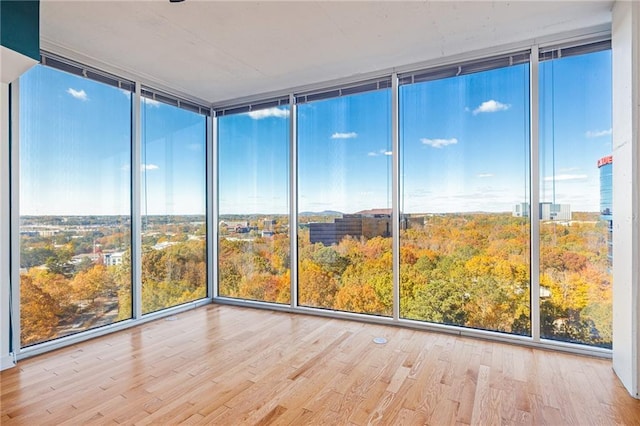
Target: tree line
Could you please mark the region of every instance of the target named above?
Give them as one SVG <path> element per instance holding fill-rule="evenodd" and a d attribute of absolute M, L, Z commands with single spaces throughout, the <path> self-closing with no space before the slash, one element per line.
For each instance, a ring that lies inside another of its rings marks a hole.
<path fill-rule="evenodd" d="M 452 214 L 426 216 L 400 233 L 400 313 L 403 318 L 526 335 L 530 335 L 530 229 L 528 219 L 513 217 L 509 214 Z M 607 224 L 585 213 L 585 220 L 569 223 L 541 222 L 540 285 L 541 337 L 611 348 L 611 280 L 609 260 L 607 256 Z M 392 259 L 391 238 L 350 236 L 331 246 L 309 243 L 309 230 L 300 228 L 298 239 L 298 304 L 307 306 L 387 316 L 392 316 Z M 219 239 L 219 293 L 225 296 L 289 304 L 290 291 L 289 240 L 287 234 L 277 234 L 273 237 L 242 240 Z"/>
<path fill-rule="evenodd" d="M 92 262 L 88 257 L 80 262 L 72 262 L 73 244 L 57 247 L 45 245 L 35 249 L 47 255 L 44 263 L 27 268 L 21 275 L 20 287 L 21 309 L 21 344 L 25 346 L 59 337 L 64 333 L 74 332 L 131 318 L 132 314 L 131 293 L 131 252 L 128 248 L 124 251 L 121 264 L 105 266 L 102 255 Z M 143 246 L 142 261 L 142 298 L 143 314 L 201 298 L 206 297 L 206 245 L 204 240 L 189 240 L 176 243 L 162 250 L 155 250 L 148 246 Z"/>
<path fill-rule="evenodd" d="M 400 234 L 400 313 L 402 318 L 526 335 L 530 334 L 530 240 L 528 220 L 505 214 L 453 214 L 425 216 L 414 221 Z M 122 264 L 108 266 L 100 259 L 71 260 L 78 249 L 77 241 L 60 245 L 41 239 L 24 242 L 24 271 L 21 275 L 21 339 L 24 346 L 57 337 L 65 330 L 83 329 L 131 318 L 131 256 L 128 247 L 123 253 Z M 583 220 L 570 223 L 542 222 L 540 229 L 540 301 L 542 337 L 611 348 L 611 283 L 610 264 L 607 254 L 607 223 L 586 215 Z M 298 239 L 298 305 L 386 316 L 392 316 L 392 238 L 348 236 L 333 246 L 310 243 L 308 228 L 299 228 Z M 218 288 L 221 296 L 290 304 L 291 262 L 289 237 L 286 231 L 265 237 L 219 239 Z M 142 307 L 146 313 L 205 297 L 207 277 L 205 240 L 184 238 L 186 234 L 177 233 L 164 249 L 155 249 L 147 243 L 142 249 Z M 117 245 L 118 236 L 109 235 L 104 244 Z"/>

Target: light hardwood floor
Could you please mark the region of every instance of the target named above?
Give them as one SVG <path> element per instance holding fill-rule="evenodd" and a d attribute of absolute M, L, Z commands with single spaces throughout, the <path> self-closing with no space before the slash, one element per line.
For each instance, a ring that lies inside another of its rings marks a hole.
<path fill-rule="evenodd" d="M 232 425 L 257 424 L 403 425 L 422 424 L 472 424 L 487 425 L 510 424 L 630 424 L 640 424 L 640 402 L 630 397 L 612 372 L 610 361 L 443 334 L 348 321 L 227 306 L 212 305 L 177 315 L 173 320 L 163 319 L 19 362 L 18 367 L 1 372 L 1 425 L 71 424 L 209 424 Z M 389 340 L 385 345 L 373 343 L 372 338 L 382 336 Z"/>

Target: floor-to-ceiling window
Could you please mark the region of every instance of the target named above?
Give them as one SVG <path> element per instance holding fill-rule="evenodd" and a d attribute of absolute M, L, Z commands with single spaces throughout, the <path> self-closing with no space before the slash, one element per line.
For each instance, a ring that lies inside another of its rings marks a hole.
<path fill-rule="evenodd" d="M 526 54 L 511 56 L 401 76 L 400 97 L 401 212 L 400 257 L 400 314 L 403 318 L 528 335 L 530 331 L 529 274 L 529 66 Z"/>
<path fill-rule="evenodd" d="M 218 118 L 218 210 L 219 214 L 218 237 L 218 293 L 222 296 L 288 304 L 290 300 L 289 180 L 289 105 L 276 105 L 260 108 L 239 108 L 235 111 L 229 110 Z"/>
<path fill-rule="evenodd" d="M 376 315 L 389 322 L 393 314 L 394 267 L 397 271 L 399 323 L 409 320 L 517 334 L 602 347 L 611 348 L 612 177 L 611 126 L 611 56 L 607 43 L 541 51 L 539 69 L 539 141 L 530 142 L 531 93 L 529 51 L 398 74 L 397 111 L 393 109 L 392 77 L 310 92 L 289 94 L 275 100 L 217 110 L 216 176 L 208 178 L 215 191 L 218 293 L 221 297 Z M 21 78 L 18 175 L 20 239 L 21 341 L 23 347 L 131 318 L 139 307 L 143 315 L 203 298 L 207 296 L 207 109 L 146 88 L 141 88 L 140 121 L 132 120 L 133 83 L 53 59 L 50 66 L 38 66 Z M 141 274 L 141 297 L 133 297 L 132 272 Z M 392 148 L 395 113 L 398 117 L 398 152 Z M 396 208 L 399 233 L 393 236 L 392 208 Z M 398 238 L 398 262 L 394 264 L 393 237 Z M 131 260 L 140 254 L 140 268 L 132 268 Z M 540 330 L 532 319 L 539 307 Z"/>
<path fill-rule="evenodd" d="M 606 347 L 612 347 L 612 306 L 611 243 L 612 215 L 611 209 L 612 179 L 611 168 L 616 166 L 612 156 L 611 75 L 611 52 L 606 43 L 589 47 L 608 49 L 584 54 L 580 48 L 550 51 L 541 54 L 540 73 L 540 281 L 541 336 L 545 338 Z"/>
<path fill-rule="evenodd" d="M 608 347 L 611 343 L 611 278 L 612 188 L 610 58 L 607 42 L 560 50 L 542 49 L 538 74 L 539 94 L 531 90 L 529 51 L 398 74 L 399 197 L 398 212 L 400 319 L 414 320 Z M 392 204 L 391 90 L 363 83 L 370 91 L 346 87 L 295 95 L 296 177 L 297 231 L 297 306 L 390 316 L 393 308 Z M 228 233 L 227 222 L 253 230 L 248 218 L 237 224 L 230 215 L 220 221 L 225 243 L 221 255 L 248 242 Z M 534 94 L 539 105 L 539 140 L 531 141 L 530 102 Z M 247 278 L 236 266 L 223 279 L 239 283 Z M 531 244 L 539 250 L 540 270 L 532 271 Z M 259 262 L 252 247 L 249 275 L 269 262 Z M 222 154 L 232 139 L 220 141 L 222 170 L 231 153 Z M 531 175 L 539 176 L 539 193 L 531 194 Z M 540 329 L 532 330 L 532 314 L 540 313 Z M 532 311 L 532 280 L 538 290 Z M 540 169 L 533 173 L 530 164 L 539 164 Z M 228 119 L 220 118 L 221 129 Z"/>
<path fill-rule="evenodd" d="M 297 121 L 298 180 L 298 304 L 302 306 L 328 308 L 343 311 L 390 316 L 392 308 L 391 178 L 391 94 L 389 89 L 382 89 L 344 96 L 347 91 L 330 93 L 318 100 L 312 95 L 299 98 Z"/>
<path fill-rule="evenodd" d="M 142 286 L 142 313 L 148 313 L 207 297 L 206 224 L 206 116 L 198 111 L 199 107 L 185 108 L 185 104 L 166 96 L 155 96 L 151 91 L 143 90 L 141 110 L 141 213 L 142 262 L 141 266 Z"/>
<path fill-rule="evenodd" d="M 95 74 L 88 74 L 112 84 L 107 84 L 39 64 L 22 76 L 19 81 L 20 99 L 19 151 L 20 273 L 20 340 L 23 347 L 130 318 L 132 313 L 130 260 L 131 236 L 131 99 L 130 84 Z M 68 70 L 83 74 L 77 69 L 69 65 Z"/>

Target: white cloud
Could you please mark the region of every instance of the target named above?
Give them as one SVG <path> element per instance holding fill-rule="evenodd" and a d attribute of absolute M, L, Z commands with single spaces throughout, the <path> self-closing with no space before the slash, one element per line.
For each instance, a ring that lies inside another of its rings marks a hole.
<path fill-rule="evenodd" d="M 563 173 L 564 173 L 572 172 L 577 171 L 581 169 L 578 167 L 568 167 L 566 168 L 560 168 L 559 171 Z"/>
<path fill-rule="evenodd" d="M 392 156 L 392 151 L 388 151 L 384 149 L 381 149 L 377 152 L 369 152 L 367 155 L 371 157 L 376 157 L 382 155 L 388 156 Z"/>
<path fill-rule="evenodd" d="M 154 170 L 159 169 L 159 166 L 158 166 L 154 164 L 141 164 L 141 171 L 148 170 Z M 129 171 L 130 169 L 130 165 L 128 164 L 124 164 L 121 168 L 121 170 L 125 171 Z"/>
<path fill-rule="evenodd" d="M 480 113 L 491 113 L 495 112 L 508 110 L 512 105 L 502 103 L 498 101 L 494 100 L 489 100 L 484 102 L 479 106 L 473 110 L 473 115 L 476 115 Z"/>
<path fill-rule="evenodd" d="M 150 98 L 142 97 L 141 99 L 143 104 L 153 107 L 159 107 L 161 103 L 160 102 Z"/>
<path fill-rule="evenodd" d="M 556 182 L 563 181 L 585 180 L 589 177 L 585 174 L 560 174 L 558 175 L 552 176 L 548 176 L 544 177 L 544 181 L 546 182 L 550 182 L 555 180 Z"/>
<path fill-rule="evenodd" d="M 458 142 L 457 138 L 445 139 L 437 139 L 421 138 L 420 140 L 422 144 L 430 146 L 436 148 L 441 148 L 449 145 L 453 145 L 458 143 Z"/>
<path fill-rule="evenodd" d="M 285 118 L 289 117 L 290 113 L 288 109 L 283 109 L 275 107 L 271 107 L 273 108 L 269 108 L 253 111 L 248 112 L 247 115 L 253 119 L 256 120 L 273 117 L 278 118 Z"/>
<path fill-rule="evenodd" d="M 598 130 L 592 131 L 590 130 L 585 133 L 586 138 L 597 138 L 603 136 L 610 135 L 612 134 L 612 130 L 611 128 L 607 130 Z"/>
<path fill-rule="evenodd" d="M 491 173 L 482 173 L 477 175 L 478 178 L 489 178 L 495 176 Z"/>
<path fill-rule="evenodd" d="M 356 132 L 347 132 L 339 133 L 341 132 L 337 132 L 332 134 L 331 139 L 349 139 L 358 137 Z"/>
<path fill-rule="evenodd" d="M 67 91 L 68 94 L 77 99 L 84 101 L 88 100 L 88 96 L 84 90 L 76 90 L 72 88 L 68 88 Z"/>

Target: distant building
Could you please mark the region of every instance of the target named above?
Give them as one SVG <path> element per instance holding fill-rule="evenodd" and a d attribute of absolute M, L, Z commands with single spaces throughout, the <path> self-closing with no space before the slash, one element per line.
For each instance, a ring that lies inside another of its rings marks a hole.
<path fill-rule="evenodd" d="M 611 155 L 599 159 L 597 165 L 600 171 L 600 215 L 601 219 L 607 222 L 608 232 L 607 238 L 608 252 L 608 256 L 610 263 L 612 260 L 612 237 L 613 227 L 612 204 L 613 195 L 612 188 L 613 181 L 612 176 L 613 159 Z"/>
<path fill-rule="evenodd" d="M 539 212 L 540 220 L 547 220 L 570 221 L 572 217 L 571 206 L 568 204 L 559 204 L 548 202 L 541 202 L 539 205 Z M 512 215 L 514 217 L 530 217 L 530 208 L 529 203 L 519 203 L 513 206 Z"/>
<path fill-rule="evenodd" d="M 425 220 L 429 215 L 421 214 L 414 215 L 412 214 L 405 214 L 401 215 L 400 222 L 400 229 L 405 230 L 411 228 L 422 228 L 425 224 Z"/>
<path fill-rule="evenodd" d="M 104 253 L 103 256 L 104 261 L 104 265 L 109 266 L 111 266 L 122 265 L 124 252 L 113 252 L 111 253 Z"/>
<path fill-rule="evenodd" d="M 515 217 L 528 217 L 530 216 L 529 207 L 529 203 L 519 203 L 514 206 L 512 216 Z"/>
<path fill-rule="evenodd" d="M 387 237 L 391 236 L 391 216 L 385 217 L 362 217 L 362 235 L 366 238 L 373 238 L 377 236 Z"/>
<path fill-rule="evenodd" d="M 171 246 L 178 244 L 179 243 L 175 242 L 163 241 L 165 242 L 160 242 L 156 244 L 153 246 L 151 247 L 155 250 L 163 250 Z"/>
<path fill-rule="evenodd" d="M 101 256 L 100 253 L 84 253 L 77 255 L 73 256 L 70 263 L 75 264 L 73 265 L 79 264 L 85 260 L 87 258 L 90 262 L 95 263 L 99 260 L 100 256 Z"/>
<path fill-rule="evenodd" d="M 272 231 L 275 229 L 276 223 L 277 223 L 275 219 L 264 219 L 263 222 L 263 229 L 266 231 Z"/>
<path fill-rule="evenodd" d="M 242 233 L 247 233 L 251 230 L 249 226 L 249 221 L 220 221 L 219 224 L 220 228 L 226 228 L 229 232 Z"/>
<path fill-rule="evenodd" d="M 38 236 L 41 237 L 52 237 L 56 235 L 62 231 L 58 228 L 51 228 L 36 226 L 32 227 L 21 227 L 20 231 L 20 235 L 32 237 Z"/>
<path fill-rule="evenodd" d="M 335 244 L 339 241 L 338 236 L 336 230 L 336 226 L 335 222 L 330 222 L 326 223 L 320 222 L 313 222 L 309 223 L 310 237 L 310 241 L 312 244 L 317 243 L 321 243 L 327 246 Z"/>
<path fill-rule="evenodd" d="M 557 204 L 549 202 L 540 202 L 540 220 L 551 220 L 570 221 L 572 216 L 571 212 L 571 208 L 569 204 Z"/>
<path fill-rule="evenodd" d="M 322 243 L 327 246 L 339 243 L 345 236 L 372 238 L 378 236 L 388 237 L 391 236 L 391 214 L 387 213 L 388 209 L 384 209 L 384 211 L 372 210 L 361 212 L 354 214 L 346 214 L 341 218 L 334 219 L 334 222 L 322 223 L 313 222 L 309 224 L 311 243 Z"/>
<path fill-rule="evenodd" d="M 38 232 L 39 236 L 44 237 L 51 237 L 56 235 L 61 231 L 57 229 L 47 229 L 45 230 L 39 230 Z"/>
<path fill-rule="evenodd" d="M 20 235 L 22 236 L 33 237 L 39 236 L 39 235 L 38 231 L 32 230 L 25 230 L 21 229 L 20 231 Z"/>

